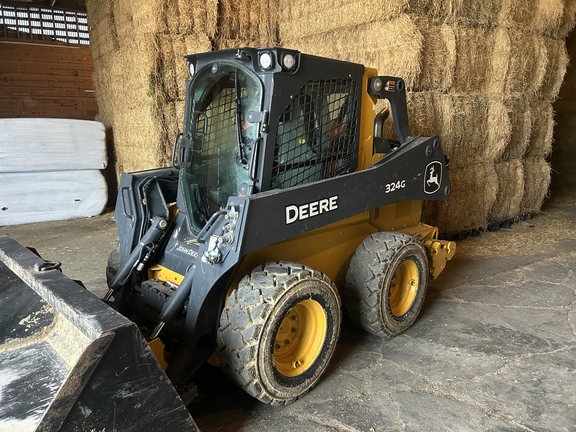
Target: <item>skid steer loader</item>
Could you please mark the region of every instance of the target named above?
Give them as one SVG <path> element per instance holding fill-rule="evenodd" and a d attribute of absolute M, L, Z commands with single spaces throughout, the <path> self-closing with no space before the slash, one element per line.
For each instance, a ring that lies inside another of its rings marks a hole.
<path fill-rule="evenodd" d="M 183 132 L 176 137 L 171 167 L 121 174 L 115 213 L 119 242 L 110 256 L 107 272 L 109 290 L 104 299 L 118 313 L 102 304 L 103 312 L 86 312 L 67 302 L 65 293 L 47 308 L 71 312 L 70 327 L 81 327 L 112 315 L 121 326 L 141 332 L 125 338 L 138 349 L 132 360 L 150 364 L 140 336 L 145 337 L 176 390 L 182 394 L 192 387 L 193 374 L 206 362 L 217 362 L 231 379 L 252 396 L 268 404 L 287 404 L 308 393 L 325 371 L 337 345 L 343 307 L 353 322 L 375 335 L 396 336 L 414 323 L 422 306 L 429 279 L 437 277 L 455 252 L 455 244 L 438 239 L 438 229 L 421 223 L 421 201 L 446 199 L 450 193 L 447 163 L 438 137 L 412 136 L 408 126 L 405 83 L 401 78 L 378 75 L 376 70 L 357 64 L 318 57 L 283 48 L 240 48 L 187 56 L 192 79 L 188 81 Z M 396 139 L 382 137 L 383 124 L 391 110 Z M 378 99 L 389 102 L 389 108 L 374 115 Z M 74 396 L 94 390 L 94 385 L 68 391 Z M 113 366 L 102 360 L 101 369 L 102 380 Z M 155 372 L 141 374 L 143 387 L 149 375 L 159 379 Z M 87 405 L 71 402 L 73 414 Z M 78 348 L 81 364 L 89 354 Z M 50 297 L 49 291 L 40 291 L 40 300 Z M 124 381 L 116 368 L 116 384 Z M 33 276 L 21 278 L 30 285 L 37 272 Z"/>

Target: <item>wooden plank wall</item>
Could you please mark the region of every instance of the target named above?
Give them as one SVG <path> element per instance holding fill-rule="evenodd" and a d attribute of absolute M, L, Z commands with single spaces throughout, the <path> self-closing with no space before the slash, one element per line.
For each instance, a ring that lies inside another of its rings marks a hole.
<path fill-rule="evenodd" d="M 92 83 L 93 62 L 89 46 L 60 45 L 45 43 L 26 42 L 0 39 L 0 118 L 31 117 L 62 118 L 94 120 L 98 110 Z"/>

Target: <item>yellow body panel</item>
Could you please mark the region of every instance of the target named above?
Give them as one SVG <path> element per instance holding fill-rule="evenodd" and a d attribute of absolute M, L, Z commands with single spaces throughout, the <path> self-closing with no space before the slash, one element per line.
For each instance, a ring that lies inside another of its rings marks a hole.
<path fill-rule="evenodd" d="M 256 267 L 269 261 L 285 260 L 300 263 L 316 269 L 324 273 L 338 285 L 344 281 L 347 265 L 353 253 L 364 238 L 377 230 L 369 224 L 369 212 L 361 214 L 300 235 L 276 244 L 257 250 L 245 256 L 235 270 L 231 286 L 235 287 L 243 276 L 250 273 Z"/>
<path fill-rule="evenodd" d="M 169 269 L 163 266 L 155 264 L 148 268 L 148 279 L 154 279 L 172 283 L 176 285 L 180 285 L 184 277 L 184 276 Z"/>

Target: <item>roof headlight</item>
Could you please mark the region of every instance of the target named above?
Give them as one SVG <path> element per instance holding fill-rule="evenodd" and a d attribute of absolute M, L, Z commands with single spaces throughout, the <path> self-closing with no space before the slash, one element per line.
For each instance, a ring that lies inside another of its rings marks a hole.
<path fill-rule="evenodd" d="M 189 73 L 191 77 L 194 77 L 195 71 L 195 65 L 191 62 L 190 62 L 188 67 Z"/>
<path fill-rule="evenodd" d="M 273 68 L 274 63 L 272 53 L 268 51 L 261 53 L 259 57 L 259 64 L 262 70 L 269 70 Z"/>
<path fill-rule="evenodd" d="M 291 70 L 295 67 L 296 63 L 296 59 L 294 55 L 290 53 L 285 53 L 282 57 L 282 66 L 287 70 Z"/>

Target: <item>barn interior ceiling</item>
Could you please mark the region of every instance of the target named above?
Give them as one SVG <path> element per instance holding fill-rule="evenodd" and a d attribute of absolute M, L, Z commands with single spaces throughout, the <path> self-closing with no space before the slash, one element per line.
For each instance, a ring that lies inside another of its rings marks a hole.
<path fill-rule="evenodd" d="M 8 1 L 0 1 L 0 4 L 6 5 L 17 6 L 29 6 L 44 7 L 75 10 L 84 11 L 86 10 L 85 0 L 10 0 Z"/>

